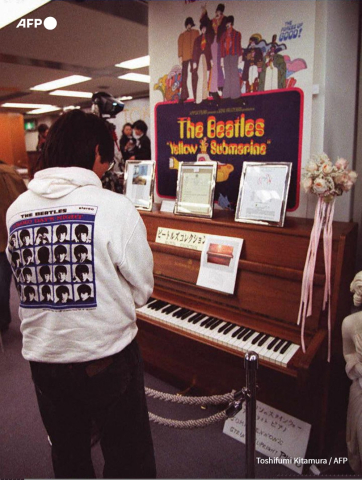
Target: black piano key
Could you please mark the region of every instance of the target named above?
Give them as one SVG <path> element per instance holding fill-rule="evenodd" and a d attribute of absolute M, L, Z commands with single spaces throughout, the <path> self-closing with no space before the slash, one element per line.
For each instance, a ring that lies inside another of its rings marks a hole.
<path fill-rule="evenodd" d="M 225 324 L 221 326 L 218 330 L 219 333 L 221 333 L 232 324 L 230 322 L 226 322 Z"/>
<path fill-rule="evenodd" d="M 245 341 L 249 339 L 255 332 L 254 330 L 250 330 L 243 338 L 243 341 Z"/>
<path fill-rule="evenodd" d="M 169 304 L 168 303 L 160 300 L 157 300 L 155 303 L 150 306 L 151 309 L 159 311 L 157 310 L 159 310 L 165 306 Z"/>
<path fill-rule="evenodd" d="M 270 337 L 270 335 L 264 334 L 264 335 L 258 343 L 258 347 L 259 346 L 265 345 L 264 344 Z"/>
<path fill-rule="evenodd" d="M 203 320 L 205 316 L 203 314 L 199 314 L 199 316 L 198 317 L 194 319 L 192 323 L 195 325 L 201 321 L 203 321 Z"/>
<path fill-rule="evenodd" d="M 212 318 L 207 316 L 206 318 L 201 321 L 200 326 L 205 326 L 211 319 Z"/>
<path fill-rule="evenodd" d="M 280 338 L 276 337 L 275 337 L 273 341 L 271 342 L 270 343 L 267 347 L 268 350 L 272 349 L 274 347 L 277 342 L 279 342 Z"/>
<path fill-rule="evenodd" d="M 195 313 L 190 317 L 188 318 L 188 322 L 192 323 L 194 319 L 195 321 L 200 315 L 199 313 Z"/>
<path fill-rule="evenodd" d="M 182 320 L 186 319 L 194 312 L 191 310 L 187 309 L 187 311 L 179 318 Z"/>
<path fill-rule="evenodd" d="M 228 334 L 231 330 L 235 328 L 236 325 L 234 324 L 230 324 L 223 332 L 224 335 Z"/>
<path fill-rule="evenodd" d="M 239 327 L 234 333 L 233 331 L 232 337 L 235 338 L 243 329 L 243 327 Z"/>
<path fill-rule="evenodd" d="M 169 314 L 173 312 L 174 311 L 179 308 L 178 306 L 174 305 L 169 305 L 165 307 L 160 311 L 163 313 Z"/>
<path fill-rule="evenodd" d="M 282 339 L 274 346 L 274 347 L 273 351 L 275 352 L 279 351 L 279 349 L 283 346 L 286 341 Z"/>
<path fill-rule="evenodd" d="M 217 327 L 223 322 L 223 320 L 217 319 L 216 320 L 210 327 L 210 330 L 213 330 Z"/>
<path fill-rule="evenodd" d="M 216 317 L 210 317 L 210 319 L 205 326 L 205 328 L 210 329 L 210 327 L 216 323 L 217 319 L 214 318 Z"/>
<path fill-rule="evenodd" d="M 259 335 L 258 335 L 253 339 L 251 343 L 253 344 L 251 345 L 254 345 L 262 338 L 264 334 L 263 333 L 259 333 Z"/>
<path fill-rule="evenodd" d="M 179 309 L 173 312 L 172 316 L 176 318 L 178 318 L 185 313 L 186 309 L 184 308 L 179 307 Z"/>
<path fill-rule="evenodd" d="M 146 305 L 148 305 L 158 300 L 154 299 L 156 298 L 150 297 L 147 302 Z"/>
<path fill-rule="evenodd" d="M 287 350 L 292 344 L 292 342 L 291 341 L 287 341 L 287 342 L 282 348 L 280 351 L 280 354 L 284 354 Z"/>
<path fill-rule="evenodd" d="M 243 338 L 250 330 L 251 329 L 245 328 L 237 335 L 237 339 L 243 339 Z"/>

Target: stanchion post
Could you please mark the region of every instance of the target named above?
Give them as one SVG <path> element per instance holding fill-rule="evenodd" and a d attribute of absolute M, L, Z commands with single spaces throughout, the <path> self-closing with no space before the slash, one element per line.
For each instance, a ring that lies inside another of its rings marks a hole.
<path fill-rule="evenodd" d="M 255 477 L 255 467 L 256 457 L 255 453 L 256 433 L 256 401 L 257 379 L 258 357 L 256 353 L 251 351 L 246 353 L 245 358 L 246 380 L 246 388 L 247 392 L 246 397 L 246 469 L 246 478 L 250 479 Z"/>

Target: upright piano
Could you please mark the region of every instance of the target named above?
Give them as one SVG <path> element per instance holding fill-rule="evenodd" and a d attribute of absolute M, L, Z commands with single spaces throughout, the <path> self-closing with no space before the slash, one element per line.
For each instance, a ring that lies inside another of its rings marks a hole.
<path fill-rule="evenodd" d="M 323 311 L 324 275 L 323 245 L 321 241 L 315 271 L 312 315 L 307 318 L 305 332 L 306 353 L 301 348 L 300 328 L 297 324 L 303 272 L 313 220 L 287 217 L 283 228 L 234 222 L 233 212 L 216 210 L 212 219 L 182 216 L 161 212 L 156 205 L 153 212 L 141 212 L 154 258 L 155 289 L 149 303 L 138 310 L 139 340 L 147 370 L 182 389 L 192 387 L 194 394 L 221 394 L 240 389 L 245 385 L 244 356 L 246 351 L 256 351 L 259 355 L 258 386 L 258 400 L 312 424 L 308 455 L 321 455 L 325 446 L 330 380 L 333 371 L 327 361 L 327 314 Z M 201 251 L 157 242 L 158 228 L 212 235 L 242 238 L 243 243 L 237 274 L 234 295 L 196 286 L 200 265 Z M 332 366 L 335 358 L 342 358 L 340 328 L 343 318 L 350 313 L 351 297 L 349 286 L 354 274 L 357 227 L 355 223 L 333 222 L 332 262 L 332 299 L 331 304 L 333 336 L 332 349 Z"/>

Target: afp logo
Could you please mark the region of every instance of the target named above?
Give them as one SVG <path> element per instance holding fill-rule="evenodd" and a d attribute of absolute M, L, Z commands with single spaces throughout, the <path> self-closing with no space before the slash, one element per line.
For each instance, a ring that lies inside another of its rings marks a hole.
<path fill-rule="evenodd" d="M 57 24 L 57 20 L 53 17 L 48 17 L 43 21 L 40 19 L 33 19 L 29 18 L 25 19 L 25 18 L 21 19 L 17 25 L 16 28 L 37 28 L 42 25 L 48 30 L 52 30 L 56 28 Z"/>

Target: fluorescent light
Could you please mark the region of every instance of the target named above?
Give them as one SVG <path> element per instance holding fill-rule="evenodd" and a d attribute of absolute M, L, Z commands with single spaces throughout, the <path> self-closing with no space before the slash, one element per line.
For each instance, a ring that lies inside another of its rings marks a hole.
<path fill-rule="evenodd" d="M 122 96 L 119 100 L 122 101 L 131 100 L 134 98 L 131 96 Z"/>
<path fill-rule="evenodd" d="M 73 97 L 86 98 L 90 98 L 94 95 L 92 94 L 94 93 L 90 92 L 76 91 L 60 90 L 56 90 L 48 93 L 50 94 L 49 95 L 62 96 Z"/>
<path fill-rule="evenodd" d="M 81 108 L 80 106 L 76 106 L 70 105 L 71 106 L 63 107 L 63 111 L 67 111 L 76 109 L 80 109 Z"/>
<path fill-rule="evenodd" d="M 145 67 L 150 65 L 150 57 L 151 56 L 147 55 L 145 56 L 126 61 L 119 63 L 114 66 L 119 67 L 129 69 L 133 69 Z"/>
<path fill-rule="evenodd" d="M 88 77 L 80 75 L 72 75 L 67 77 L 66 77 L 56 80 L 44 83 L 31 88 L 31 90 L 42 91 L 48 91 L 60 88 L 79 83 L 89 80 L 91 80 L 91 77 Z"/>
<path fill-rule="evenodd" d="M 127 73 L 127 74 L 120 76 L 117 78 L 124 80 L 128 80 L 141 82 L 146 83 L 150 83 L 150 77 L 151 76 L 142 74 L 136 73 Z"/>
<path fill-rule="evenodd" d="M 0 20 L 0 29 L 13 22 L 18 19 L 23 17 L 34 10 L 44 5 L 51 0 L 36 0 L 18 1 L 0 0 L 0 9 L 1 13 Z"/>
<path fill-rule="evenodd" d="M 50 112 L 59 110 L 62 108 L 58 107 L 49 105 L 42 108 L 36 109 L 25 113 L 30 114 L 41 114 Z"/>
<path fill-rule="evenodd" d="M 23 103 L 5 103 L 1 105 L 2 107 L 13 108 L 40 108 L 49 107 L 52 105 L 46 104 L 41 104 Z"/>

